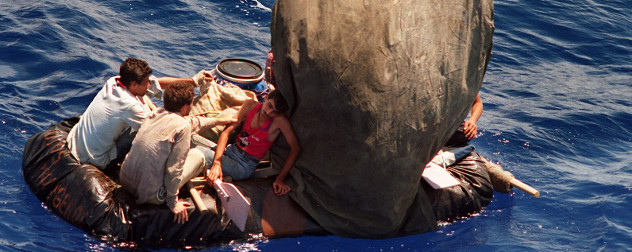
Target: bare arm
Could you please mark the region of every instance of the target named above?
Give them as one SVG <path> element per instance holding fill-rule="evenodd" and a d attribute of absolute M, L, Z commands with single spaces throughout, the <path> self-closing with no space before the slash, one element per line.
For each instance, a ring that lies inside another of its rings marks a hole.
<path fill-rule="evenodd" d="M 163 91 L 173 84 L 177 82 L 182 82 L 189 83 L 195 86 L 199 86 L 193 78 L 166 77 L 162 77 L 158 78 L 152 75 L 151 75 L 149 79 L 151 84 L 147 91 L 147 95 L 154 97 L 158 99 L 162 99 Z M 201 77 L 202 81 L 206 80 L 211 81 L 213 77 L 207 77 L 204 75 Z M 207 71 L 202 70 L 201 73 L 205 73 Z"/>
<path fill-rule="evenodd" d="M 281 116 L 277 118 L 276 117 L 275 121 L 285 138 L 287 142 L 290 147 L 290 151 L 279 174 L 276 179 L 273 183 L 273 188 L 276 195 L 280 196 L 285 194 L 290 191 L 290 187 L 285 184 L 284 180 L 292 167 L 296 161 L 300 152 L 300 145 L 293 130 L 289 121 L 285 116 Z"/>
<path fill-rule="evenodd" d="M 231 124 L 225 128 L 220 135 L 218 140 L 213 162 L 212 167 L 206 171 L 206 178 L 208 183 L 212 186 L 214 181 L 219 178 L 220 180 L 222 177 L 221 161 L 228 142 L 228 139 L 231 133 L 238 125 L 240 123 L 244 121 L 248 113 L 253 109 L 257 102 L 252 100 L 247 100 L 242 106 L 239 111 L 237 116 L 238 118 L 238 123 Z"/>
<path fill-rule="evenodd" d="M 482 100 L 480 96 L 480 93 L 477 93 L 475 100 L 472 106 L 472 109 L 470 119 L 471 120 L 476 123 L 482 114 L 483 110 L 483 105 Z"/>
<path fill-rule="evenodd" d="M 466 137 L 471 140 L 472 139 L 476 137 L 477 132 L 477 128 L 476 124 L 478 120 L 482 114 L 483 110 L 483 105 L 482 100 L 480 97 L 480 93 L 477 93 L 475 100 L 472 106 L 472 108 L 471 115 L 469 119 L 465 121 L 464 126 L 464 132 Z"/>
<path fill-rule="evenodd" d="M 222 179 L 223 175 L 221 165 L 221 161 L 226 148 L 229 136 L 232 131 L 236 128 L 236 124 L 232 124 L 225 128 L 224 130 L 220 135 L 217 144 L 213 162 L 211 168 L 206 171 L 205 176 L 208 184 L 212 186 L 216 179 Z"/>
<path fill-rule="evenodd" d="M 157 78 L 158 81 L 162 90 L 164 90 L 168 88 L 171 84 L 182 81 L 185 82 L 189 83 L 193 85 L 196 85 L 193 79 L 194 78 L 187 78 L 169 77 L 161 77 Z"/>
<path fill-rule="evenodd" d="M 237 122 L 237 118 L 233 117 L 225 117 L 209 118 L 198 116 L 192 116 L 191 115 L 183 117 L 190 125 L 193 133 L 197 133 L 206 131 L 218 125 L 225 125 Z"/>

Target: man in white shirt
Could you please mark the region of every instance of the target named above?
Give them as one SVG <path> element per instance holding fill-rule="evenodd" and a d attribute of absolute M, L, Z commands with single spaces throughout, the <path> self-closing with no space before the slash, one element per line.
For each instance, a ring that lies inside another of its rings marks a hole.
<path fill-rule="evenodd" d="M 166 77 L 156 78 L 151 76 L 152 70 L 145 61 L 133 58 L 128 58 L 121 64 L 119 75 L 109 78 L 103 87 L 90 104 L 78 122 L 72 129 L 67 138 L 68 146 L 72 155 L 82 163 L 90 163 L 103 171 L 113 159 L 121 162 L 130 147 L 133 137 L 143 121 L 155 106 L 146 95 L 148 92 L 158 97 L 162 94 L 161 90 L 178 81 L 188 82 L 195 85 L 193 78 L 182 78 Z"/>

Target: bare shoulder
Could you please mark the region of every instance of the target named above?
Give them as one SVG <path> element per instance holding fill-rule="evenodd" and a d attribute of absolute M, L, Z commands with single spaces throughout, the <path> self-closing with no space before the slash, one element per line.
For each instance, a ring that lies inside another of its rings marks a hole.
<path fill-rule="evenodd" d="M 275 117 L 272 124 L 276 128 L 286 129 L 289 128 L 291 129 L 291 127 L 289 119 L 284 115 L 280 115 L 276 117 Z"/>
<path fill-rule="evenodd" d="M 242 107 L 247 108 L 249 109 L 247 110 L 252 110 L 259 102 L 252 99 L 247 99 L 247 101 L 246 99 L 242 105 Z"/>
<path fill-rule="evenodd" d="M 238 120 L 242 121 L 243 119 L 244 121 L 247 115 L 251 110 L 255 108 L 255 106 L 259 103 L 256 101 L 251 99 L 247 99 L 242 105 L 238 113 Z"/>

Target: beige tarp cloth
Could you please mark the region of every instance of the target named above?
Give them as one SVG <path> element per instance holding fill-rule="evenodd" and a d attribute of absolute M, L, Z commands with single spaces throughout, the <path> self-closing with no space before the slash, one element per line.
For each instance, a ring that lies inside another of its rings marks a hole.
<path fill-rule="evenodd" d="M 232 114 L 236 114 L 245 100 L 250 99 L 257 100 L 256 95 L 254 92 L 247 90 L 243 90 L 239 87 L 235 85 L 229 84 L 222 86 L 212 81 L 208 81 L 203 79 L 204 70 L 197 74 L 194 78 L 199 85 L 200 92 L 198 96 L 194 98 L 192 109 L 190 114 L 212 118 Z M 199 134 L 215 142 L 217 142 L 219 135 L 224 128 L 224 126 L 217 126 L 208 131 Z"/>
<path fill-rule="evenodd" d="M 287 99 L 291 108 L 288 114 L 302 149 L 288 182 L 293 188 L 290 194 L 321 226 L 336 235 L 358 237 L 388 237 L 429 231 L 436 228 L 436 220 L 428 199 L 419 184 L 423 167 L 436 153 L 467 115 L 482 83 L 487 64 L 491 56 L 493 28 L 493 6 L 491 0 L 390 1 L 378 0 L 351 1 L 347 0 L 276 0 L 271 27 L 271 42 L 275 59 L 274 67 L 278 88 Z M 280 167 L 288 151 L 285 141 L 281 139 L 273 147 L 271 156 L 274 167 Z"/>

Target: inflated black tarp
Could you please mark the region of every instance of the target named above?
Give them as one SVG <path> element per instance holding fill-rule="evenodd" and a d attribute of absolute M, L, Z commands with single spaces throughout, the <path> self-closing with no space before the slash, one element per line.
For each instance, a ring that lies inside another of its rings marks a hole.
<path fill-rule="evenodd" d="M 63 121 L 29 138 L 24 149 L 22 170 L 26 182 L 37 197 L 52 211 L 67 221 L 99 239 L 123 246 L 162 247 L 205 246 L 226 242 L 235 239 L 249 238 L 251 234 L 263 234 L 262 220 L 266 207 L 271 205 L 277 208 L 289 208 L 289 205 L 276 206 L 266 202 L 266 196 L 271 193 L 273 178 L 257 179 L 234 183 L 237 188 L 247 197 L 251 204 L 245 232 L 240 231 L 233 223 L 225 212 L 215 190 L 207 185 L 201 192 L 201 197 L 208 207 L 214 206 L 219 212 L 202 214 L 195 209 L 193 202 L 186 190 L 181 190 L 180 197 L 189 201 L 189 221 L 183 224 L 178 224 L 173 221 L 173 213 L 164 205 L 136 204 L 133 196 L 122 188 L 117 182 L 97 168 L 89 164 L 80 164 L 70 153 L 66 145 L 66 138 L 72 126 L 78 122 L 78 116 Z M 297 217 L 291 221 L 304 223 L 301 229 L 294 229 L 292 235 L 327 233 L 307 219 L 302 211 L 293 214 Z M 273 222 L 276 216 L 267 216 L 267 222 Z"/>
<path fill-rule="evenodd" d="M 478 213 L 491 202 L 494 190 L 486 167 L 484 162 L 476 152 L 473 152 L 457 163 L 446 168 L 449 173 L 461 183 L 456 186 L 440 189 L 434 189 L 422 179 L 422 186 L 429 198 L 431 203 L 437 220 L 443 222 L 451 222 L 469 216 L 469 214 Z"/>
<path fill-rule="evenodd" d="M 66 137 L 71 127 L 78 121 L 78 117 L 62 121 L 46 130 L 31 137 L 27 142 L 24 150 L 23 163 L 23 171 L 26 182 L 36 196 L 46 204 L 48 208 L 72 224 L 101 239 L 117 243 L 141 243 L 148 242 L 158 245 L 168 245 L 179 244 L 187 240 L 194 241 L 207 238 L 211 234 L 225 229 L 227 225 L 226 216 L 218 215 L 209 215 L 199 216 L 198 212 L 192 211 L 191 221 L 183 225 L 173 223 L 173 214 L 166 206 L 152 207 L 144 205 L 137 206 L 132 196 L 117 183 L 97 168 L 88 164 L 81 165 L 70 154 L 66 146 Z"/>
<path fill-rule="evenodd" d="M 190 220 L 184 224 L 178 224 L 173 221 L 173 213 L 164 205 L 136 204 L 130 193 L 126 192 L 115 180 L 92 165 L 81 165 L 69 154 L 65 140 L 70 129 L 79 119 L 71 118 L 50 127 L 46 130 L 32 136 L 25 145 L 23 159 L 23 172 L 25 180 L 35 195 L 45 204 L 48 209 L 67 221 L 99 239 L 110 242 L 117 246 L 148 248 L 174 247 L 179 248 L 187 246 L 204 247 L 233 240 L 247 239 L 253 237 L 282 237 L 304 235 L 321 235 L 329 233 L 318 225 L 287 195 L 281 197 L 275 196 L 271 189 L 274 178 L 254 178 L 234 183 L 251 204 L 245 232 L 241 232 L 233 223 L 224 211 L 215 191 L 206 185 L 201 192 L 201 197 L 207 207 L 215 207 L 218 211 L 202 214 L 195 209 L 188 193 L 180 193 L 180 197 L 189 201 L 193 206 L 189 208 Z M 448 171 L 462 183 L 457 186 L 440 190 L 433 189 L 422 178 L 418 182 L 429 197 L 429 201 L 436 216 L 430 216 L 431 220 L 448 221 L 457 219 L 479 211 L 491 201 L 493 191 L 485 165 L 477 153 L 473 153 L 454 165 L 447 167 Z"/>
<path fill-rule="evenodd" d="M 363 1 L 330 0 L 277 0 L 274 7 L 271 28 L 271 42 L 275 60 L 273 65 L 278 88 L 290 103 L 289 117 L 301 145 L 302 150 L 289 179 L 293 189 L 289 195 L 323 227 L 336 235 L 358 237 L 388 237 L 428 231 L 437 227 L 431 203 L 419 182 L 424 166 L 446 141 L 466 116 L 482 83 L 487 64 L 491 57 L 493 26 L 493 6 L 491 0 L 459 1 L 455 0 L 435 1 L 404 0 L 398 1 L 367 0 Z M 282 164 L 287 151 L 281 138 L 272 149 L 273 164 Z"/>

